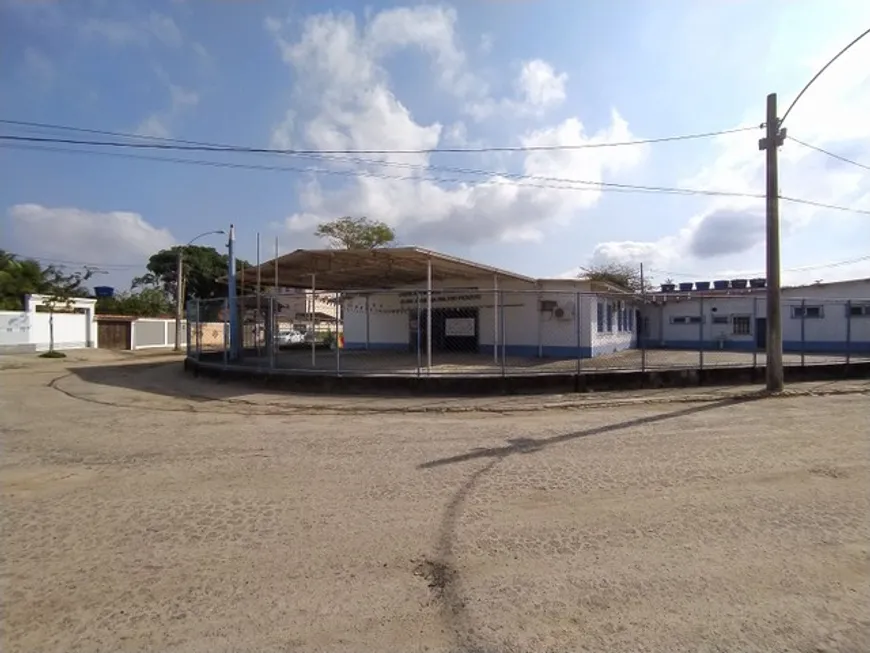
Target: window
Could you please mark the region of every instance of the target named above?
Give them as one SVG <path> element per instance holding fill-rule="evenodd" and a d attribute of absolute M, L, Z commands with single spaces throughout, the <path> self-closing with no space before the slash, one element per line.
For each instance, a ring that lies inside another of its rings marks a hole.
<path fill-rule="evenodd" d="M 633 308 L 629 307 L 627 314 L 628 327 L 628 331 L 633 332 L 634 330 L 634 320 L 635 314 Z"/>
<path fill-rule="evenodd" d="M 751 334 L 751 316 L 738 315 L 732 317 L 732 331 L 733 335 L 742 336 L 747 336 Z"/>
<path fill-rule="evenodd" d="M 720 315 L 714 315 L 712 318 L 712 323 L 715 324 L 728 324 L 728 316 Z"/>
<path fill-rule="evenodd" d="M 622 302 L 617 302 L 617 330 L 620 332 L 624 331 L 624 321 L 625 317 L 624 308 Z"/>
<path fill-rule="evenodd" d="M 597 329 L 599 333 L 604 332 L 605 321 L 605 309 L 604 302 L 599 301 L 597 304 Z"/>
<path fill-rule="evenodd" d="M 847 317 L 870 317 L 870 304 L 851 304 L 847 306 Z"/>
<path fill-rule="evenodd" d="M 671 324 L 699 324 L 702 322 L 702 318 L 699 316 L 673 316 L 669 319 Z"/>
<path fill-rule="evenodd" d="M 807 305 L 803 306 L 792 306 L 792 318 L 799 319 L 803 318 L 808 319 L 820 319 L 824 317 L 823 307 L 819 305 Z"/>
<path fill-rule="evenodd" d="M 608 333 L 613 332 L 613 305 L 611 302 L 607 302 L 606 313 L 606 329 Z"/>

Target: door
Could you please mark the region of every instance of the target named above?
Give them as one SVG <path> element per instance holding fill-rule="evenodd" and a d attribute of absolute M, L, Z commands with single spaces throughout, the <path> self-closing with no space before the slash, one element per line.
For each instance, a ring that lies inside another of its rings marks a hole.
<path fill-rule="evenodd" d="M 131 322 L 127 321 L 116 321 L 100 320 L 98 323 L 98 347 L 103 349 L 124 350 L 130 350 Z"/>
<path fill-rule="evenodd" d="M 455 309 L 437 309 L 433 311 L 433 345 L 437 342 L 437 346 L 440 351 L 451 353 L 478 353 L 478 310 L 474 308 L 457 308 Z"/>
<path fill-rule="evenodd" d="M 756 318 L 756 347 L 761 350 L 766 350 L 766 336 L 767 332 L 766 325 L 766 318 Z"/>

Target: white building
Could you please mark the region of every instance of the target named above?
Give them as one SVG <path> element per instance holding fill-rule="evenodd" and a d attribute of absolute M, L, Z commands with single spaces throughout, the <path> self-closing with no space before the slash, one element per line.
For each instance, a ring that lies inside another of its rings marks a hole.
<path fill-rule="evenodd" d="M 764 349 L 766 332 L 766 291 L 763 287 L 751 288 L 733 287 L 735 282 L 720 282 L 732 287 L 719 290 L 690 290 L 661 292 L 650 295 L 643 311 L 645 331 L 643 337 L 647 347 L 698 349 L 700 344 L 709 349 L 747 350 Z M 782 288 L 783 351 L 825 353 L 870 352 L 870 278 Z M 737 286 L 746 285 L 742 280 Z"/>
<path fill-rule="evenodd" d="M 53 317 L 48 310 L 50 298 L 43 295 L 27 295 L 25 303 L 24 311 L 0 311 L 0 353 L 23 353 L 49 350 L 52 329 L 53 329 L 54 345 L 57 350 L 97 347 L 97 331 L 94 319 L 96 299 L 74 298 L 62 305 L 56 305 Z"/>
<path fill-rule="evenodd" d="M 277 259 L 279 285 L 337 293 L 342 307 L 344 349 L 393 351 L 411 353 L 429 350 L 441 353 L 501 354 L 508 356 L 552 358 L 589 357 L 635 347 L 638 307 L 632 294 L 608 284 L 576 279 L 536 279 L 419 248 L 393 248 L 370 250 L 298 250 Z M 262 264 L 262 278 L 274 279 L 275 260 Z"/>

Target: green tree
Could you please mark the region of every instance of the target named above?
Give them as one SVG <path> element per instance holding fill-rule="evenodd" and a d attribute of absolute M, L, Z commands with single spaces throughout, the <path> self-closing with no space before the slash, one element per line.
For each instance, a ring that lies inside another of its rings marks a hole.
<path fill-rule="evenodd" d="M 227 292 L 227 284 L 219 279 L 226 279 L 228 267 L 228 256 L 210 247 L 192 245 L 183 247 L 184 279 L 184 296 L 185 302 L 194 297 L 205 299 L 225 297 Z M 162 250 L 152 255 L 149 260 L 146 274 L 133 280 L 132 289 L 156 289 L 161 291 L 173 307 L 175 303 L 177 280 L 177 259 L 179 246 Z M 236 259 L 236 272 L 245 267 L 250 267 L 250 263 L 241 259 Z"/>
<path fill-rule="evenodd" d="M 49 310 L 49 351 L 41 356 L 51 358 L 64 357 L 65 355 L 60 352 L 55 351 L 54 342 L 54 315 L 59 309 L 70 308 L 74 298 L 87 296 L 88 292 L 84 284 L 93 274 L 95 270 L 88 268 L 68 274 L 61 269 L 50 266 L 45 272 L 48 278 L 49 286 L 44 304 Z"/>
<path fill-rule="evenodd" d="M 172 314 L 173 304 L 162 288 L 152 287 L 143 287 L 135 291 L 130 291 L 118 293 L 111 297 L 102 297 L 97 300 L 95 309 L 98 314 L 127 315 L 141 317 L 155 317 L 166 316 Z"/>
<path fill-rule="evenodd" d="M 0 310 L 20 311 L 24 309 L 24 297 L 29 294 L 40 294 L 47 293 L 50 289 L 51 284 L 52 268 L 43 268 L 38 261 L 30 259 L 20 259 L 14 254 L 0 249 Z"/>
<path fill-rule="evenodd" d="M 340 249 L 372 249 L 389 246 L 395 241 L 395 231 L 384 222 L 371 220 L 366 217 L 355 218 L 346 216 L 332 221 L 318 225 L 314 235 L 328 240 L 331 246 Z"/>
<path fill-rule="evenodd" d="M 580 277 L 592 281 L 599 281 L 613 284 L 634 292 L 641 292 L 653 288 L 648 279 L 644 279 L 642 284 L 639 267 L 634 265 L 616 262 L 593 265 L 581 269 Z"/>

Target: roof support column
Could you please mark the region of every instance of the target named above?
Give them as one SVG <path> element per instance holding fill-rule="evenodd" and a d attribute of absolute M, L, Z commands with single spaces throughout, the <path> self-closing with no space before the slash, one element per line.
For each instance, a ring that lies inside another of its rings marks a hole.
<path fill-rule="evenodd" d="M 427 260 L 427 317 L 426 340 L 427 362 L 427 374 L 431 374 L 432 358 L 432 304 L 433 280 L 432 261 L 430 256 Z"/>
<path fill-rule="evenodd" d="M 493 302 L 493 344 L 494 364 L 498 365 L 499 361 L 499 299 L 498 274 L 493 274 L 493 287 L 494 291 Z"/>
<path fill-rule="evenodd" d="M 311 340 L 311 361 L 312 369 L 316 369 L 316 342 L 315 319 L 315 311 L 316 307 L 315 303 L 316 291 L 316 274 L 312 272 L 311 277 L 312 283 L 310 301 L 310 318 Z"/>

